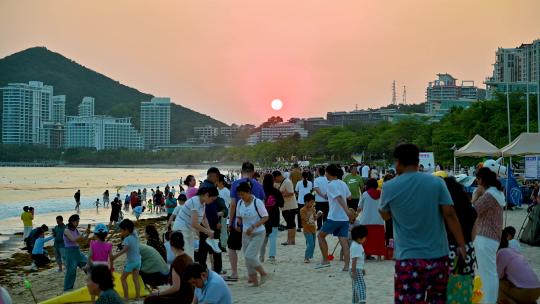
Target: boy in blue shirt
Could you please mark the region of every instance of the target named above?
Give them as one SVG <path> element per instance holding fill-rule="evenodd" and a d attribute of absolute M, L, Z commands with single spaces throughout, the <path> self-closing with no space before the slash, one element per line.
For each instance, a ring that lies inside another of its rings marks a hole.
<path fill-rule="evenodd" d="M 64 251 L 65 246 L 63 237 L 66 226 L 63 222 L 63 217 L 60 215 L 56 217 L 57 225 L 53 228 L 52 233 L 55 239 L 54 240 L 55 259 L 58 266 L 58 272 L 62 272 L 63 269 Z"/>

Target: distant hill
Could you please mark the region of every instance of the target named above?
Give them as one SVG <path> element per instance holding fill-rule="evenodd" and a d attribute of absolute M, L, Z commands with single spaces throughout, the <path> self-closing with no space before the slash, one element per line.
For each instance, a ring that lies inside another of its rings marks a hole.
<path fill-rule="evenodd" d="M 131 117 L 134 125 L 138 130 L 140 122 L 140 102 L 148 101 L 154 96 L 137 90 L 90 69 L 44 47 L 33 47 L 0 59 L 0 86 L 4 86 L 11 82 L 21 82 L 26 83 L 33 80 L 40 81 L 53 86 L 55 95 L 66 95 L 66 115 L 76 115 L 78 105 L 84 96 L 91 96 L 95 98 L 95 113 L 101 115 L 109 115 L 117 117 Z M 179 105 L 171 104 L 171 143 L 179 143 L 192 136 L 194 126 L 212 125 L 218 127 L 225 126 L 225 124 L 206 115 L 194 111 Z M 0 105 L 0 118 L 2 109 Z"/>

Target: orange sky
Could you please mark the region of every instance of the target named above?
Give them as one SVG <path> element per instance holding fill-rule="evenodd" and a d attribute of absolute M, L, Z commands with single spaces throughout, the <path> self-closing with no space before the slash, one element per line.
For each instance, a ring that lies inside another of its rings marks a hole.
<path fill-rule="evenodd" d="M 9 1 L 0 1 L 0 57 L 34 46 L 44 46 L 127 85 L 158 96 L 170 96 L 174 102 L 207 114 L 227 123 L 259 123 L 274 114 L 290 117 L 326 116 L 327 111 L 353 110 L 357 103 L 359 108 L 376 107 L 390 103 L 392 79 L 397 81 L 399 101 L 403 85 L 407 86 L 408 102 L 424 102 L 425 86 L 440 72 L 447 72 L 462 80 L 474 80 L 479 84 L 490 74 L 496 47 L 511 47 L 540 38 L 540 1 L 536 0 L 385 0 L 328 1 L 324 0 L 242 0 L 100 1 Z M 273 98 L 281 98 L 285 104 L 281 111 L 275 112 L 269 107 Z"/>

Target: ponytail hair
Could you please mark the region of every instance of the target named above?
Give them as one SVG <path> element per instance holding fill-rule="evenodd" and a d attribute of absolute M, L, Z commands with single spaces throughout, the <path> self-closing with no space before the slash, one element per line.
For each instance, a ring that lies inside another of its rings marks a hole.
<path fill-rule="evenodd" d="M 307 180 L 309 176 L 309 173 L 305 171 L 303 173 L 302 171 L 303 185 L 305 189 L 308 185 L 308 180 Z"/>

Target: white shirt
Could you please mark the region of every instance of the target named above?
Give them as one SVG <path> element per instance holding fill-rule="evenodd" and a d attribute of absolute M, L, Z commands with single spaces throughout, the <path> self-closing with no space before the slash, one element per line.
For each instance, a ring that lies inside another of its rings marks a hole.
<path fill-rule="evenodd" d="M 352 262 L 354 258 L 357 258 L 356 269 L 357 271 L 361 271 L 364 269 L 365 259 L 365 254 L 363 246 L 355 241 L 351 241 L 350 254 L 350 261 L 349 268 L 352 269 Z"/>
<path fill-rule="evenodd" d="M 361 199 L 357 207 L 362 209 L 359 219 L 359 223 L 362 225 L 384 225 L 384 221 L 379 213 L 380 199 L 378 200 L 373 199 L 367 191 L 362 194 Z"/>
<path fill-rule="evenodd" d="M 320 176 L 316 178 L 315 178 L 313 187 L 316 188 L 318 188 L 321 193 L 323 194 L 327 194 L 328 180 L 325 176 Z M 315 201 L 318 202 L 324 202 L 328 201 L 327 199 L 321 196 L 317 193 L 316 193 L 315 197 Z"/>
<path fill-rule="evenodd" d="M 177 206 L 173 212 L 176 217 L 172 229 L 173 231 L 182 230 L 193 230 L 192 225 L 192 211 L 196 211 L 197 213 L 199 223 L 202 223 L 205 208 L 204 204 L 200 202 L 199 196 L 194 196 L 186 201 L 184 205 Z"/>
<path fill-rule="evenodd" d="M 241 218 L 243 230 L 245 232 L 252 226 L 261 220 L 264 217 L 269 215 L 265 207 L 263 202 L 259 199 L 253 197 L 252 201 L 248 206 L 243 200 L 239 200 L 236 211 L 237 217 Z M 265 228 L 263 224 L 253 230 L 253 233 L 265 232 Z M 256 203 L 256 208 L 254 207 Z"/>
<path fill-rule="evenodd" d="M 298 204 L 304 205 L 304 196 L 309 193 L 311 193 L 313 187 L 313 183 L 311 181 L 307 181 L 307 187 L 304 187 L 303 180 L 301 180 L 297 182 L 295 192 L 299 193 L 298 194 Z"/>
<path fill-rule="evenodd" d="M 369 170 L 370 170 L 369 166 L 365 165 L 364 165 L 361 170 L 361 176 L 364 178 L 368 178 L 369 176 Z"/>
<path fill-rule="evenodd" d="M 221 188 L 223 189 L 218 189 L 219 197 L 223 199 L 228 210 L 230 207 L 231 198 L 230 195 L 230 190 L 226 187 Z"/>
<path fill-rule="evenodd" d="M 347 197 L 351 195 L 350 191 L 347 185 L 342 181 L 337 179 L 333 180 L 328 184 L 327 193 L 329 204 L 329 208 L 328 219 L 335 221 L 349 221 L 348 215 L 338 201 L 338 198 L 341 197 L 346 203 Z"/>

